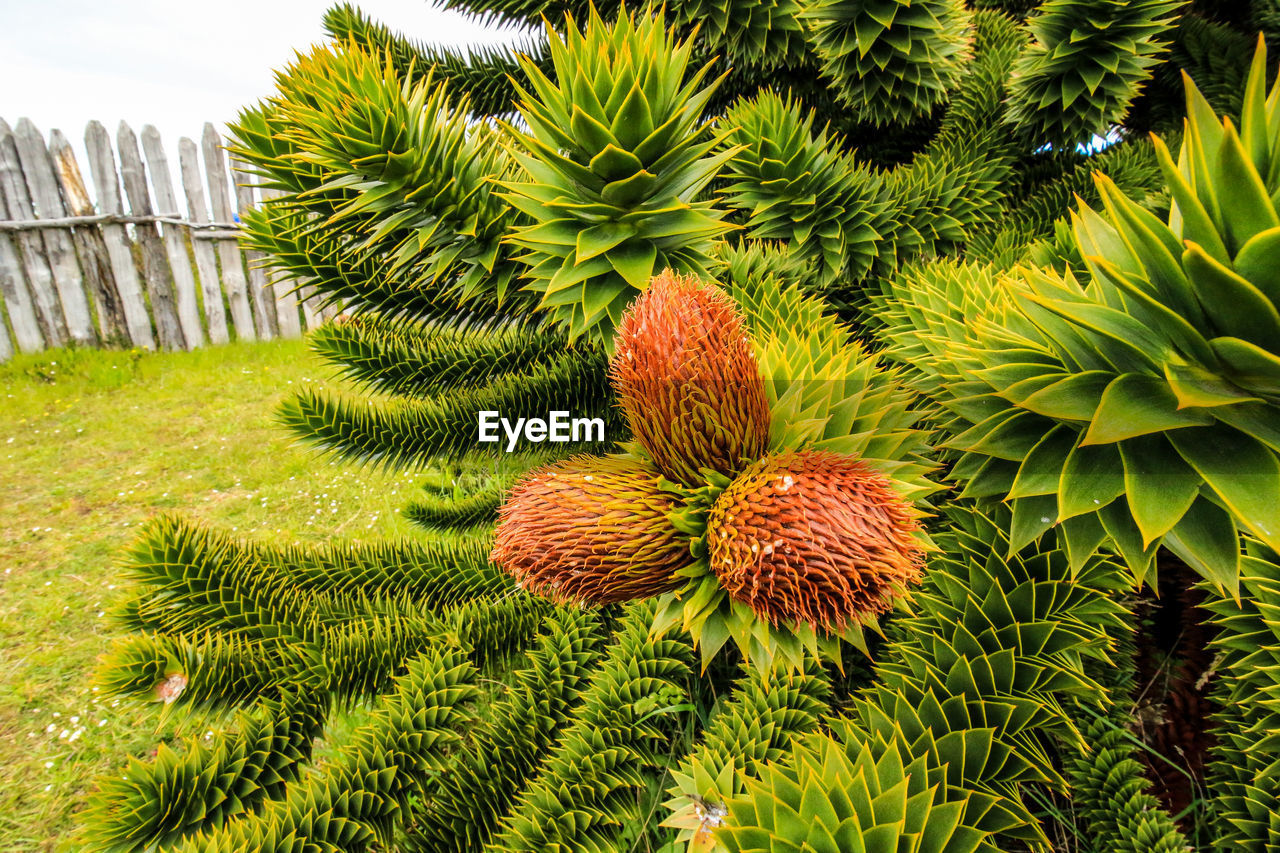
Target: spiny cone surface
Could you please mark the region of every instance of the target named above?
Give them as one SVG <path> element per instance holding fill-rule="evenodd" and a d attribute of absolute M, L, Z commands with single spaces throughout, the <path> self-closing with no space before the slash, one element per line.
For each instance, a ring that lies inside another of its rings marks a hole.
<path fill-rule="evenodd" d="M 769 437 L 769 405 L 748 333 L 732 299 L 717 288 L 690 277 L 674 275 L 668 270 L 653 278 L 648 289 L 631 305 L 620 326 L 616 351 L 609 370 L 629 427 L 665 476 L 689 486 L 702 483 L 699 468 L 710 468 L 730 477 L 766 451 Z"/>
<path fill-rule="evenodd" d="M 666 515 L 673 503 L 671 496 L 658 488 L 660 473 L 642 462 L 608 457 L 579 456 L 535 470 L 518 485 L 501 508 L 490 559 L 531 591 L 560 602 L 579 602 L 601 605 L 652 596 L 675 589 L 681 580 L 673 574 L 690 562 L 688 543 L 671 524 Z"/>
<path fill-rule="evenodd" d="M 919 530 L 918 514 L 882 475 L 852 456 L 822 451 L 801 451 L 765 457 L 748 468 L 719 496 L 708 517 L 708 537 L 711 567 L 731 597 L 750 606 L 773 624 L 805 622 L 817 628 L 838 631 L 857 616 L 888 611 L 893 600 L 920 577 L 924 553 L 914 534 Z"/>

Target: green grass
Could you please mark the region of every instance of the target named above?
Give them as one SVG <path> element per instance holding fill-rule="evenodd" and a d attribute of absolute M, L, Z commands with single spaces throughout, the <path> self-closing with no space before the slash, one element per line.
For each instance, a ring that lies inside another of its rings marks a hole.
<path fill-rule="evenodd" d="M 145 755 L 177 731 L 173 724 L 158 728 L 156 707 L 99 699 L 91 686 L 95 661 L 118 631 L 110 619 L 124 592 L 118 576 L 121 552 L 148 518 L 171 511 L 253 538 L 273 542 L 373 539 L 410 533 L 397 511 L 413 489 L 412 478 L 337 463 L 296 442 L 272 421 L 275 405 L 295 388 L 329 383 L 329 369 L 299 342 L 233 345 L 184 353 L 57 351 L 0 365 L 0 681 L 0 851 L 74 850 L 75 814 L 97 775 L 118 770 L 127 755 Z"/>

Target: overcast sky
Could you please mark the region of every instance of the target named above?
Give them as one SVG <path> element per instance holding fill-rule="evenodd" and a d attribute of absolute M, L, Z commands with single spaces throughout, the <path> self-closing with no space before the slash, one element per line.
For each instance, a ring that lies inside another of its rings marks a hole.
<path fill-rule="evenodd" d="M 45 135 L 57 126 L 80 148 L 86 122 L 95 118 L 103 122 L 114 138 L 118 121 L 127 120 L 136 131 L 152 123 L 163 133 L 171 161 L 176 161 L 176 139 L 182 135 L 198 138 L 205 120 L 223 124 L 235 117 L 239 109 L 272 92 L 272 71 L 289 62 L 294 53 L 324 39 L 321 16 L 337 0 L 221 0 L 215 3 L 186 0 L 0 0 L 0 115 L 12 125 L 23 115 L 32 119 Z M 512 35 L 481 27 L 458 15 L 437 10 L 424 0 L 365 0 L 358 4 L 365 12 L 404 33 L 423 41 L 444 44 L 491 43 L 510 39 Z"/>

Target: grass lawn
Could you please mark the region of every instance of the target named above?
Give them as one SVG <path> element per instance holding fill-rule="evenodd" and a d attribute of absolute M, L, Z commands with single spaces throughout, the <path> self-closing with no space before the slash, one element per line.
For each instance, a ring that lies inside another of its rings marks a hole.
<path fill-rule="evenodd" d="M 409 533 L 398 514 L 412 479 L 336 463 L 295 442 L 272 419 L 277 402 L 297 387 L 329 383 L 329 369 L 299 341 L 224 346 L 183 353 L 56 351 L 0 365 L 0 662 L 0 851 L 75 850 L 75 814 L 97 774 L 119 771 L 128 755 L 145 756 L 176 730 L 173 724 L 159 727 L 157 707 L 97 698 L 92 684 L 96 658 L 119 633 L 110 617 L 125 593 L 118 576 L 121 551 L 151 517 L 170 511 L 253 538 L 274 542 L 372 539 Z"/>

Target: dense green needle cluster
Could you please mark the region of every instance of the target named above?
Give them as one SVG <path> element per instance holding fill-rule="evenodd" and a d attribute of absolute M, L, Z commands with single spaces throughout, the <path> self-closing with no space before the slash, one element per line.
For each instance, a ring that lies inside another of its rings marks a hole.
<path fill-rule="evenodd" d="M 1099 689 L 1083 672 L 1082 659 L 1106 653 L 1097 641 L 1119 619 L 1120 607 L 1107 596 L 1125 583 L 1115 566 L 1096 560 L 1073 575 L 1063 552 L 1048 542 L 1004 556 L 1008 549 L 1000 520 L 957 510 L 950 539 L 924 579 L 917 615 L 901 623 L 901 636 L 888 647 L 875 684 L 869 686 L 831 736 L 814 737 L 748 787 L 746 796 L 730 803 L 729 849 L 736 851 L 795 850 L 837 851 L 867 849 L 999 850 L 1013 843 L 1041 845 L 1045 840 L 1022 791 L 1039 786 L 1063 786 L 1049 746 L 1055 735 L 1072 741 L 1078 738 L 1060 704 L 1066 696 L 1086 697 Z M 1040 625 L 1034 638 L 1020 629 Z"/>
<path fill-rule="evenodd" d="M 1012 80 L 1009 120 L 1034 144 L 1075 145 L 1119 122 L 1166 46 L 1162 38 L 1171 29 L 1182 0 L 1050 0 L 1040 5 L 1027 24 L 1034 39 L 1016 63 Z"/>
<path fill-rule="evenodd" d="M 622 19 L 611 29 L 600 24 L 598 16 L 584 33 L 571 24 L 562 38 L 549 28 L 554 80 L 528 62 L 523 65 L 530 86 L 521 92 L 520 115 L 529 128 L 526 133 L 512 131 L 517 159 L 526 177 L 505 182 L 507 200 L 532 223 L 513 232 L 511 242 L 525 251 L 518 258 L 528 266 L 528 288 L 541 294 L 541 303 L 575 338 L 592 329 L 594 338 L 608 345 L 625 308 L 653 275 L 667 268 L 707 278 L 711 243 L 731 228 L 710 202 L 698 198 L 729 154 L 712 154 L 720 138 L 707 132 L 703 111 L 715 85 L 702 86 L 709 69 L 690 70 L 692 42 L 675 43 L 660 16 Z"/>
<path fill-rule="evenodd" d="M 1080 813 L 1082 822 L 1097 842 L 1118 853 L 1139 853 L 1146 850 L 1155 853 L 1180 853 L 1188 848 L 1187 841 L 1155 798 L 1147 792 L 1148 782 L 1144 775 L 1144 767 L 1135 756 L 1139 745 L 1111 719 L 1100 717 L 1082 732 L 1088 747 L 1076 760 L 1070 771 L 1073 801 Z"/>
<path fill-rule="evenodd" d="M 1280 278 L 1280 223 L 1273 198 L 1280 186 L 1280 84 L 1267 93 L 1265 54 L 1260 48 L 1249 80 L 1241 129 L 1218 117 L 1190 83 L 1187 129 L 1176 161 L 1157 136 L 1156 150 L 1174 205 L 1164 221 L 1124 195 L 1107 177 L 1097 178 L 1103 213 L 1081 206 L 1071 219 L 1080 272 L 1033 268 L 1006 274 L 928 266 L 891 284 L 887 337 L 900 346 L 901 359 L 942 382 L 937 399 L 956 416 L 950 446 L 962 454 L 953 475 L 967 479 L 968 496 L 1004 495 L 1013 505 L 1015 546 L 1060 523 L 1077 562 L 1108 539 L 1141 578 L 1161 542 L 1216 585 L 1234 593 L 1239 572 L 1240 528 L 1274 547 L 1280 543 L 1280 459 L 1277 455 L 1275 400 L 1280 388 Z M 921 310 L 926 301 L 941 310 Z"/>
<path fill-rule="evenodd" d="M 816 0 L 806 6 L 803 17 L 812 34 L 814 47 L 822 62 L 824 74 L 831 81 L 842 101 L 864 118 L 878 126 L 907 122 L 925 115 L 945 99 L 960 75 L 967 51 L 966 12 L 961 0 Z"/>
<path fill-rule="evenodd" d="M 88 799 L 80 841 L 95 850 L 765 853 L 987 853 L 1048 850 L 1249 853 L 1280 849 L 1280 76 L 1277 0 L 1217 3 L 1144 0 L 685 0 L 660 8 L 601 0 L 443 0 L 441 8 L 527 31 L 507 46 L 459 49 L 400 34 L 344 2 L 324 15 L 330 37 L 278 71 L 275 91 L 235 121 L 233 151 L 275 192 L 245 218 L 243 239 L 275 269 L 342 313 L 310 339 L 352 391 L 290 393 L 278 417 L 296 436 L 349 461 L 400 468 L 423 489 L 403 510 L 418 529 L 408 541 L 311 547 L 239 539 L 170 517 L 140 535 L 121 571 L 131 586 L 96 683 L 113 700 L 143 702 L 209 736 L 174 740 L 101 780 Z M 481 442 L 478 414 L 543 419 L 555 410 L 604 423 L 605 440 Z"/>

